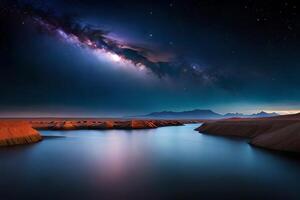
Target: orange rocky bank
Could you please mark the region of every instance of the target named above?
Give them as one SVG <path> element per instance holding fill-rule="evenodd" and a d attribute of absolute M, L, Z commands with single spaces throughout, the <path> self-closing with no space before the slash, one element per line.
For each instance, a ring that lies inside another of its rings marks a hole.
<path fill-rule="evenodd" d="M 10 120 L 0 121 L 0 146 L 9 146 L 21 144 L 27 144 L 36 142 L 40 141 L 42 137 L 37 130 L 70 130 L 91 129 L 95 130 L 116 129 L 144 129 L 155 128 L 165 126 L 177 126 L 184 125 L 184 123 L 193 123 L 197 121 L 189 121 L 167 120 L 118 120 L 76 119 L 67 120 L 65 119 L 42 119 L 40 120 L 22 120 L 24 121 Z"/>
<path fill-rule="evenodd" d="M 40 141 L 42 138 L 38 131 L 32 128 L 30 124 L 30 123 L 23 121 L 0 121 L 0 146 L 9 146 L 23 144 L 28 144 Z"/>

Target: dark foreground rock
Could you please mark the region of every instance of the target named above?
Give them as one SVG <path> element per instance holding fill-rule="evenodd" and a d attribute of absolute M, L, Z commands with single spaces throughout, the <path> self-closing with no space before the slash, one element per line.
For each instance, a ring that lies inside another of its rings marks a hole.
<path fill-rule="evenodd" d="M 274 117 L 270 118 L 250 119 L 232 119 L 215 121 L 211 122 L 207 122 L 203 124 L 199 128 L 195 129 L 201 133 L 215 134 L 217 135 L 228 136 L 236 136 L 241 137 L 250 138 L 250 144 L 264 148 L 275 150 L 294 152 L 300 153 L 300 114 L 295 115 L 290 115 Z"/>

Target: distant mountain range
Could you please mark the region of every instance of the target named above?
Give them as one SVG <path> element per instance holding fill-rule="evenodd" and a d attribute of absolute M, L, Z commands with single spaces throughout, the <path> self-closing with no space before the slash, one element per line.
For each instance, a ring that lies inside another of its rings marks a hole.
<path fill-rule="evenodd" d="M 247 115 L 240 113 L 228 113 L 224 115 L 215 112 L 211 110 L 207 110 L 195 109 L 196 110 L 178 112 L 170 111 L 154 112 L 146 115 L 134 116 L 129 117 L 132 118 L 142 118 L 163 119 L 212 119 L 233 118 L 252 118 L 269 117 L 278 116 L 279 114 L 272 112 L 274 113 L 269 113 L 262 111 L 258 113 Z"/>
<path fill-rule="evenodd" d="M 249 115 L 247 115 L 240 113 L 228 113 L 224 115 L 222 115 L 226 118 L 231 118 L 235 117 L 244 118 L 254 118 L 267 117 L 271 117 L 278 116 L 279 114 L 274 112 L 270 113 L 269 113 L 262 111 L 261 112 Z"/>

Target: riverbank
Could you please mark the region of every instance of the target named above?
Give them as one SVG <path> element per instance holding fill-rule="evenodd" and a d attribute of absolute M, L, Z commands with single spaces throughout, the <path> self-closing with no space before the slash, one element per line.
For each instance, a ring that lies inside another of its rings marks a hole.
<path fill-rule="evenodd" d="M 98 129 L 102 130 L 109 129 L 143 129 L 156 128 L 164 126 L 180 126 L 186 123 L 195 123 L 198 121 L 186 120 L 133 120 L 111 119 L 102 120 L 92 119 L 67 119 L 69 120 L 61 119 L 50 119 L 46 120 L 31 120 L 30 123 L 34 129 L 49 130 L 77 130 L 92 129 L 96 130 Z"/>
<path fill-rule="evenodd" d="M 161 127 L 166 126 L 181 126 L 188 123 L 198 123 L 198 120 L 134 120 L 112 119 L 56 119 L 27 119 L 17 120 L 13 119 L 0 121 L 0 146 L 10 146 L 22 144 L 28 144 L 37 142 L 43 139 L 38 130 L 89 130 L 87 129 L 96 130 L 119 129 L 148 129 Z"/>
<path fill-rule="evenodd" d="M 40 134 L 37 130 L 33 129 L 30 123 L 25 121 L 0 121 L 0 146 L 10 146 L 24 144 L 29 144 L 37 142 L 41 140 L 42 140 L 42 136 Z"/>
<path fill-rule="evenodd" d="M 300 114 L 293 115 L 289 115 L 266 118 L 250 119 L 243 119 L 237 118 L 207 122 L 203 124 L 199 127 L 196 130 L 202 133 L 212 134 L 226 136 L 235 136 L 249 138 L 252 145 L 268 149 L 275 150 L 283 151 L 294 152 L 300 153 Z"/>

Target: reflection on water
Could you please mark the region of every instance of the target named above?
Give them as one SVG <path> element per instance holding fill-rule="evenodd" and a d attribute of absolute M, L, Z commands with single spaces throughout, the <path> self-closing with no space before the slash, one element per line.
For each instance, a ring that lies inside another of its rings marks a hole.
<path fill-rule="evenodd" d="M 182 197 L 187 198 L 191 197 L 209 199 L 215 198 L 256 199 L 300 199 L 299 183 L 300 177 L 300 158 L 295 158 L 251 147 L 246 140 L 213 136 L 200 134 L 192 130 L 199 125 L 188 125 L 179 127 L 168 127 L 146 130 L 133 130 L 129 131 L 121 130 L 94 131 L 90 130 L 84 131 L 42 131 L 43 135 L 47 136 L 45 140 L 34 145 L 0 149 L 0 193 L 1 199 L 54 199 L 109 199 L 156 199 Z"/>

